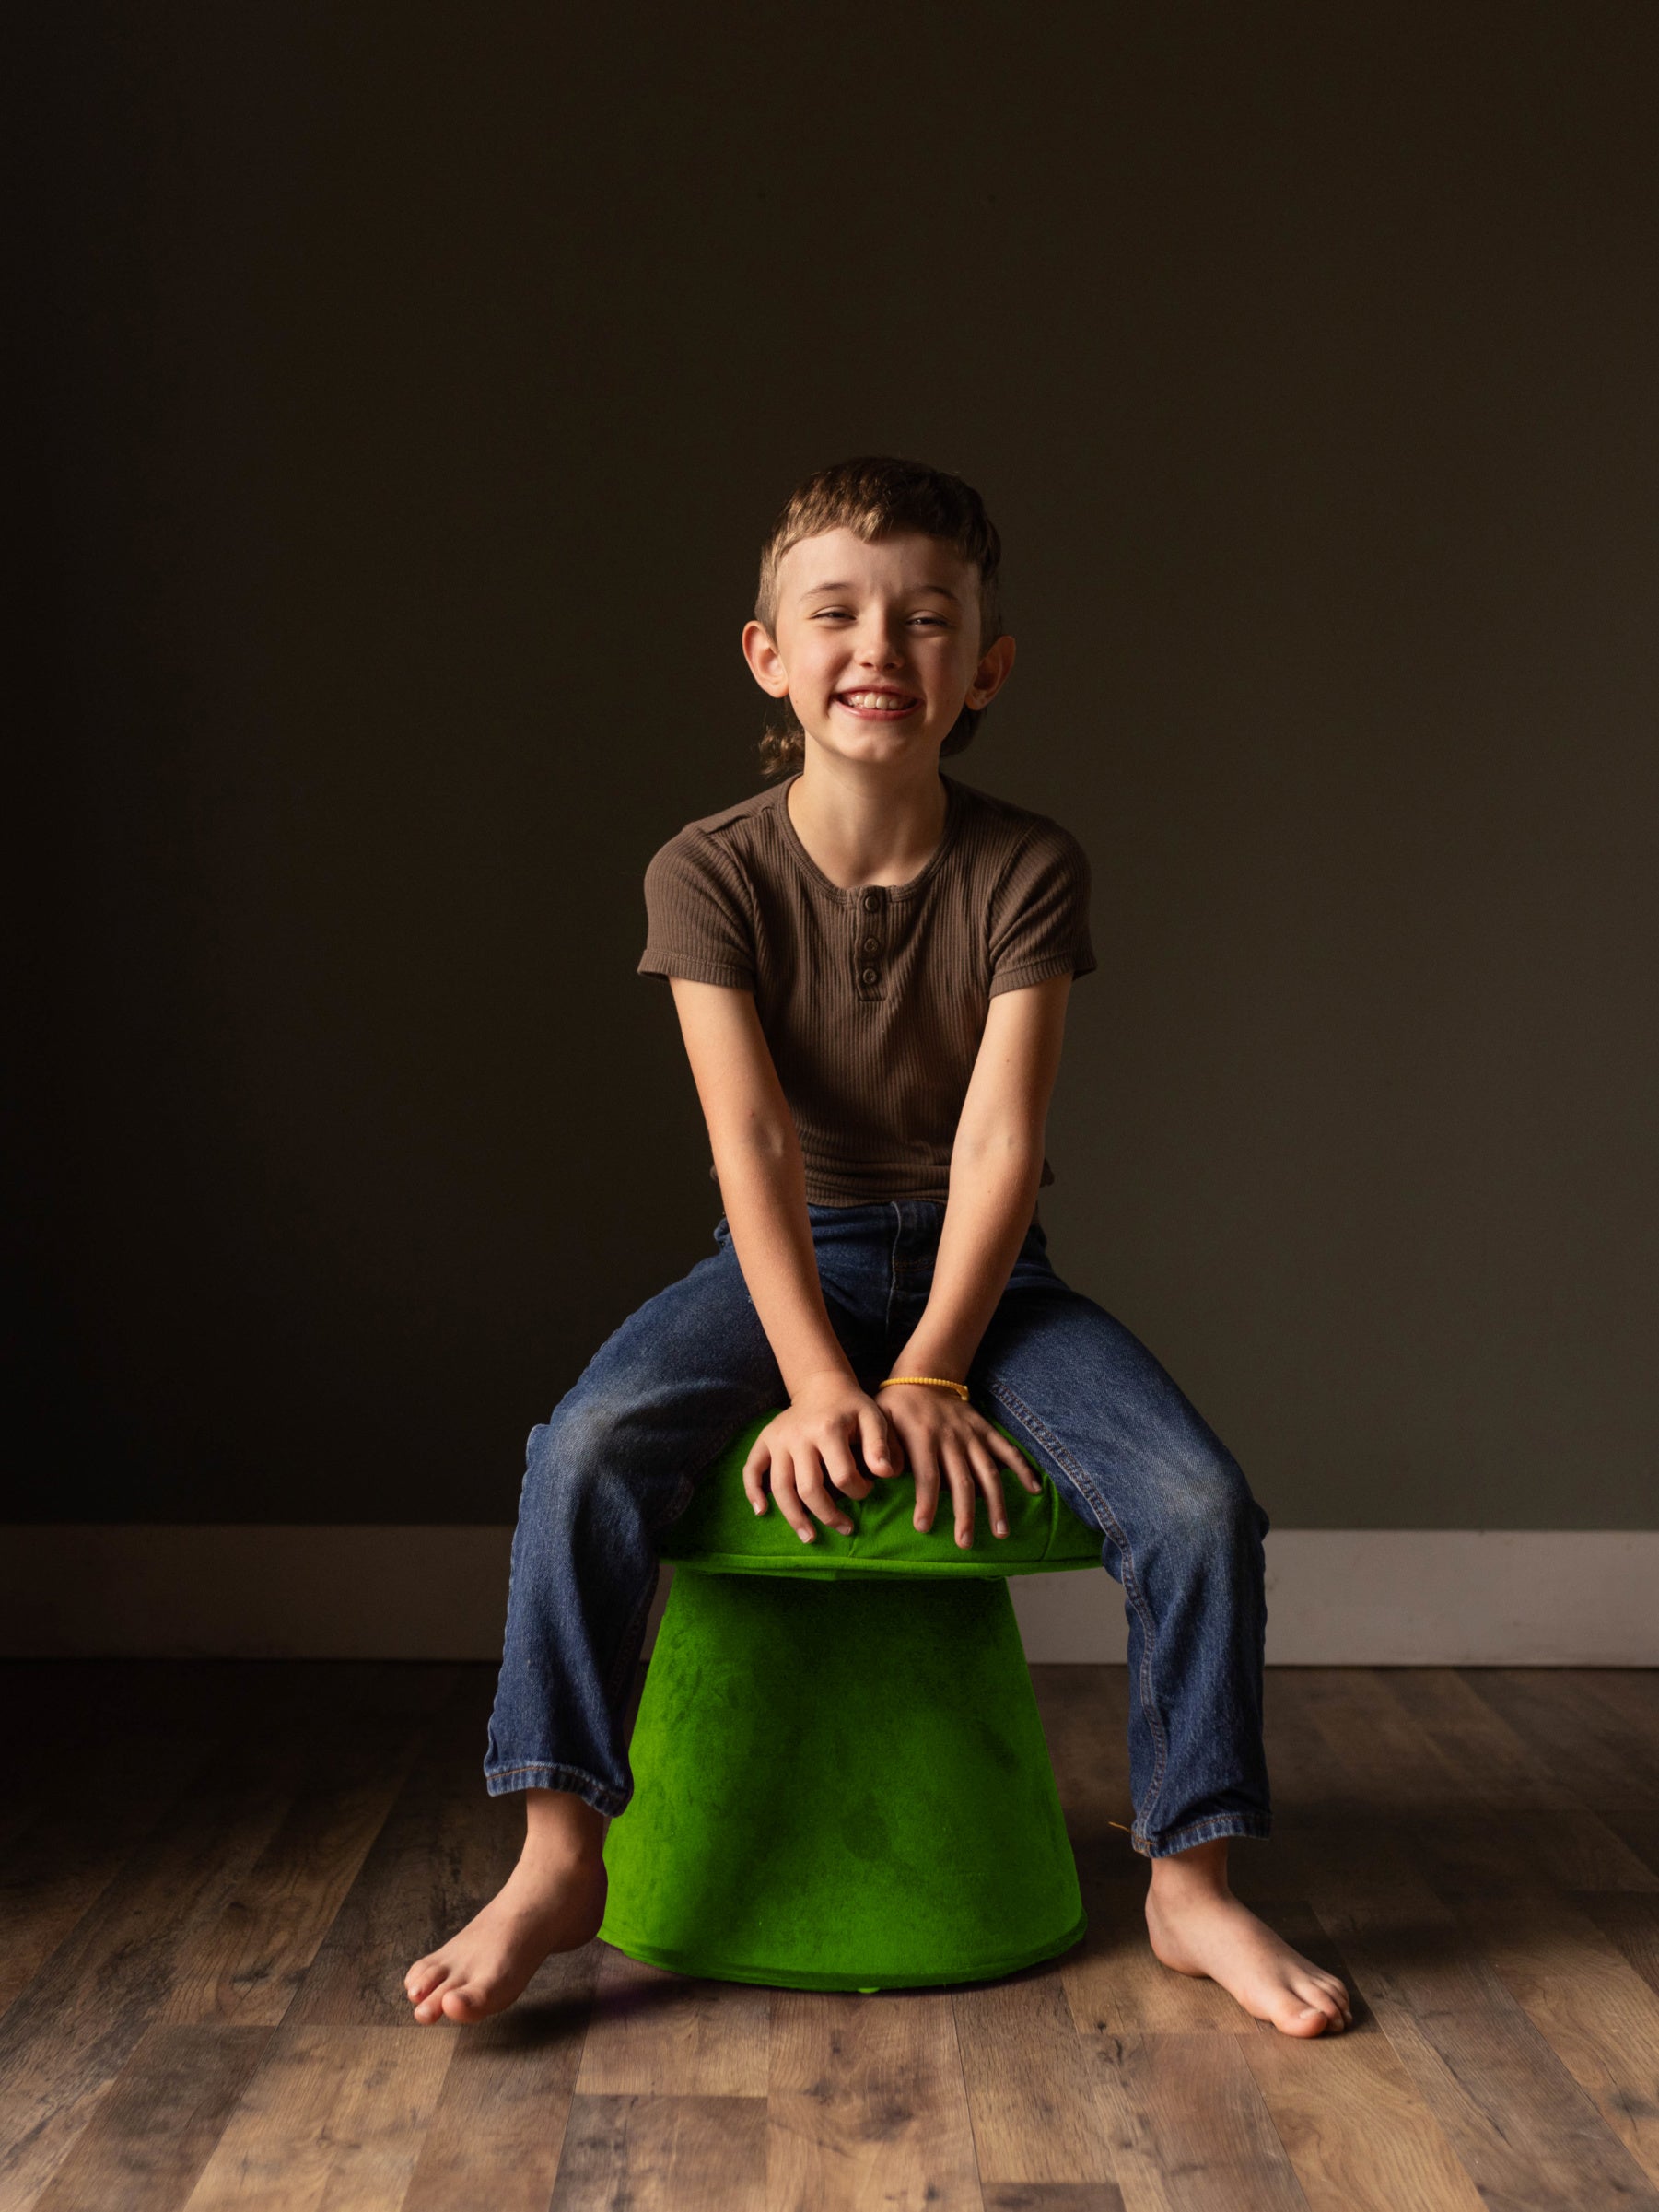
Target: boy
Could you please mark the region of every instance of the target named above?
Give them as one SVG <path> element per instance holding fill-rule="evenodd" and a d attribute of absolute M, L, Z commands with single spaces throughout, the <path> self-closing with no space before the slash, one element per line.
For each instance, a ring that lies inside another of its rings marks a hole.
<path fill-rule="evenodd" d="M 417 2021 L 478 2019 L 510 2004 L 548 1953 L 590 1940 L 604 1912 L 603 1825 L 632 1792 L 619 1726 L 656 1579 L 657 1538 L 737 1430 L 777 1404 L 743 1470 L 754 1511 L 779 1510 L 804 1543 L 880 1480 L 914 1479 L 918 1530 L 948 1497 L 955 1543 L 972 1545 L 977 1509 L 1004 1535 L 1003 1469 L 1037 1489 L 1026 1462 L 973 1401 L 1022 1430 L 1072 1509 L 1096 1527 L 1130 1614 L 1132 1842 L 1152 1863 L 1146 1914 L 1154 1954 L 1177 1972 L 1214 1978 L 1251 2014 L 1299 2037 L 1347 2027 L 1349 1994 L 1233 1898 L 1225 1875 L 1229 1838 L 1270 1830 L 1261 1738 L 1263 1515 L 1236 1464 L 1143 1345 L 1052 1270 L 1035 1203 L 1051 1172 L 1043 1141 L 1072 976 L 1090 972 L 1087 859 L 1060 825 L 942 775 L 1011 671 L 1015 644 L 1000 631 L 997 534 L 971 486 L 918 463 L 868 458 L 822 471 L 797 488 L 767 539 L 745 659 L 785 718 L 761 744 L 769 788 L 682 829 L 647 870 L 649 935 L 640 971 L 669 977 L 725 1204 L 712 1255 L 625 1321 L 532 1441 L 513 1552 L 506 1649 L 485 1771 L 491 1793 L 525 1792 L 525 1852 L 497 1898 L 405 1978 Z"/>

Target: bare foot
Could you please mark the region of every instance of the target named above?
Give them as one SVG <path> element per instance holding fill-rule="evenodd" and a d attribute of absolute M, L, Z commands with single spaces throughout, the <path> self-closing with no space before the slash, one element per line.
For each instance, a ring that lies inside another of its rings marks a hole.
<path fill-rule="evenodd" d="M 1253 2018 L 1268 2021 L 1284 2033 L 1306 2037 L 1342 2031 L 1351 2024 L 1351 2002 L 1345 1985 L 1291 1948 L 1230 1891 L 1225 1870 L 1225 1840 L 1152 1861 L 1154 1871 L 1145 1907 L 1151 1949 L 1162 1964 L 1186 1974 L 1210 1977 L 1230 1993 Z"/>
<path fill-rule="evenodd" d="M 404 1984 L 417 2023 L 473 2022 L 506 2008 L 518 1998 L 541 1963 L 555 1951 L 579 1948 L 596 1935 L 605 1909 L 606 1878 L 600 1844 L 603 1826 L 595 1813 L 586 1832 L 570 1821 L 538 1820 L 532 1806 L 525 1848 L 516 1867 L 496 1897 L 445 1944 L 410 1967 Z M 565 1793 L 526 1792 L 530 1798 L 552 1798 Z"/>

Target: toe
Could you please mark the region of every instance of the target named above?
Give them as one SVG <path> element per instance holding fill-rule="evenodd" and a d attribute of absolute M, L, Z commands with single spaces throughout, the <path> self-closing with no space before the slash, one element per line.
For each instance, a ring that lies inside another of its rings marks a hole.
<path fill-rule="evenodd" d="M 1315 2002 L 1327 2003 L 1333 2006 L 1340 2024 L 1351 2023 L 1352 2008 L 1350 1996 L 1345 1985 L 1321 1974 L 1317 1979 L 1314 1992 L 1310 1993 Z"/>
<path fill-rule="evenodd" d="M 1342 2007 L 1335 1999 L 1315 1994 L 1313 2002 L 1315 2009 L 1321 2013 L 1326 2024 L 1324 2031 L 1339 2032 L 1347 2024 Z"/>
<path fill-rule="evenodd" d="M 446 1985 L 440 1981 L 416 2002 L 414 2008 L 414 2019 L 421 2024 L 429 2024 L 444 2017 L 444 2001 L 448 1992 Z"/>
<path fill-rule="evenodd" d="M 435 1960 L 426 1960 L 416 1962 L 406 1976 L 404 1985 L 406 1994 L 412 2002 L 418 2003 L 442 1980 L 444 1972 L 441 1962 Z"/>
<path fill-rule="evenodd" d="M 450 2019 L 461 2023 L 470 2023 L 484 2018 L 490 2008 L 481 1990 L 462 1985 L 450 1987 L 444 1991 L 441 2001 L 443 2013 Z"/>

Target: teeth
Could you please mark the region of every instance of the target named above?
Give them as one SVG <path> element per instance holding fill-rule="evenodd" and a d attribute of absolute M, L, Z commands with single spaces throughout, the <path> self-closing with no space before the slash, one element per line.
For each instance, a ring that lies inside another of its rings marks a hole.
<path fill-rule="evenodd" d="M 892 710 L 913 703 L 905 696 L 880 692 L 859 692 L 843 695 L 848 704 L 861 710 L 870 711 Z"/>

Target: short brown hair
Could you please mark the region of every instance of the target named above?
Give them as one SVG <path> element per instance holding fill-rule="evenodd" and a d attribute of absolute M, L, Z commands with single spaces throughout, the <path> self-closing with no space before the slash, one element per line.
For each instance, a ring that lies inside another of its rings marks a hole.
<path fill-rule="evenodd" d="M 978 493 L 961 478 L 917 462 L 884 456 L 863 456 L 821 468 L 799 484 L 785 503 L 763 544 L 754 619 L 776 636 L 777 566 L 795 543 L 835 528 L 848 528 L 868 544 L 910 533 L 946 541 L 962 559 L 976 568 L 980 584 L 980 642 L 982 650 L 1002 633 L 999 582 L 1000 540 Z M 759 743 L 763 775 L 774 778 L 799 769 L 804 756 L 804 732 L 787 697 L 779 703 L 781 717 L 767 728 Z M 941 755 L 958 753 L 970 743 L 987 709 L 964 708 L 940 748 Z"/>

